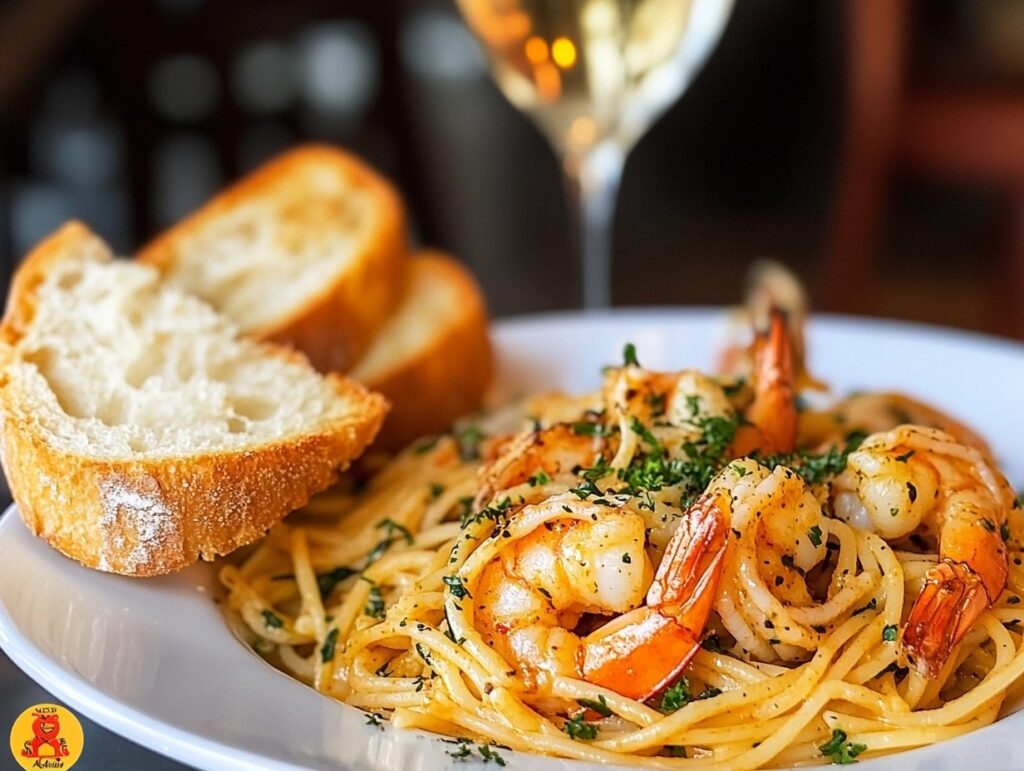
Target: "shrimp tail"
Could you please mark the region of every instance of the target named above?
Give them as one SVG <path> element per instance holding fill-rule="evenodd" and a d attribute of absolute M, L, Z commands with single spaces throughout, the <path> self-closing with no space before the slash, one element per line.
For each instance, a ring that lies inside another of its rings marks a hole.
<path fill-rule="evenodd" d="M 937 678 L 953 650 L 991 603 L 982 578 L 966 563 L 944 560 L 926 572 L 923 590 L 914 604 L 904 628 L 900 645 L 901 652 L 911 666 L 926 677 Z"/>
<path fill-rule="evenodd" d="M 786 314 L 778 308 L 771 308 L 767 333 L 760 334 L 754 344 L 754 398 L 745 415 L 749 425 L 740 426 L 733 443 L 733 454 L 738 457 L 747 456 L 756 450 L 764 454 L 791 452 L 795 446 L 797 430 L 796 392 L 794 382 L 794 358 Z"/>
<path fill-rule="evenodd" d="M 699 649 L 702 632 L 713 605 L 722 570 L 727 536 L 726 520 L 714 496 L 703 496 L 688 510 L 668 546 L 646 597 L 646 604 L 603 626 L 587 638 L 583 647 L 582 673 L 588 681 L 611 689 L 630 698 L 646 701 L 669 687 L 678 677 Z"/>

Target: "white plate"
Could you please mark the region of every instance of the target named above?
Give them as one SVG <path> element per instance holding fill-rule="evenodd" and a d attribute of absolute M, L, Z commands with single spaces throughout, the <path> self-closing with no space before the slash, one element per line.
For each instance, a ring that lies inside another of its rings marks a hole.
<path fill-rule="evenodd" d="M 66 559 L 29 534 L 15 513 L 0 520 L 0 646 L 31 677 L 82 713 L 131 740 L 193 766 L 212 769 L 368 768 L 379 769 L 431 769 L 453 765 L 448 745 L 426 735 L 368 726 L 361 712 L 328 699 L 270 667 L 233 636 L 212 597 L 214 573 L 209 565 L 196 566 L 171 577 L 144 581 L 90 571 Z M 843 391 L 855 388 L 900 388 L 963 416 L 990 439 L 1012 481 L 1024 484 L 1024 435 L 1020 397 L 1024 374 L 1024 346 L 984 337 L 912 325 L 817 316 L 809 333 L 813 372 Z M 641 362 L 652 367 L 712 366 L 723 337 L 724 321 L 720 310 L 653 310 L 591 315 L 552 315 L 501 322 L 496 329 L 500 379 L 506 394 L 552 387 L 581 390 L 597 387 L 601 365 L 619 361 L 624 342 L 635 341 Z M 961 738 L 894 757 L 859 764 L 858 769 L 1024 768 L 1023 712 Z M 505 752 L 510 769 L 579 771 L 583 764 Z"/>

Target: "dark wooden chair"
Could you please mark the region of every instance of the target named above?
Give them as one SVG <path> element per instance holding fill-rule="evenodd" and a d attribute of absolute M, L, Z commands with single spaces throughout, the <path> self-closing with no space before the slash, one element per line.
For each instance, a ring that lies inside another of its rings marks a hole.
<path fill-rule="evenodd" d="M 994 329 L 1024 337 L 1024 91 L 998 90 L 939 84 L 911 86 L 907 77 L 911 9 L 908 0 L 846 0 L 848 52 L 846 134 L 831 225 L 826 246 L 823 296 L 830 308 L 848 311 L 863 310 L 878 279 L 877 251 L 896 171 L 904 170 L 996 189 L 1005 196 L 1010 212 L 1002 264 L 997 267 L 993 290 Z"/>

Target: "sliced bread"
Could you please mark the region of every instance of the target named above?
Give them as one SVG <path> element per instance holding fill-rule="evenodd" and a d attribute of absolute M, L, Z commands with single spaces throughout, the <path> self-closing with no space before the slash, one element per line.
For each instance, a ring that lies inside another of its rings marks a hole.
<path fill-rule="evenodd" d="M 386 411 L 385 399 L 338 375 L 320 376 L 299 353 L 242 337 L 234 324 L 204 302 L 162 282 L 155 268 L 112 258 L 108 247 L 82 225 L 71 222 L 36 248 L 15 275 L 0 333 L 0 396 L 3 467 L 26 525 L 62 552 L 92 568 L 139 576 L 162 574 L 228 552 L 263 535 L 275 523 L 325 487 L 374 439 Z"/>
<path fill-rule="evenodd" d="M 289 344 L 304 352 L 320 371 L 347 371 L 367 348 L 374 334 L 398 305 L 405 288 L 406 227 L 403 204 L 392 186 L 360 160 L 333 147 L 309 145 L 285 153 L 219 194 L 196 212 L 160 235 L 140 252 L 138 258 L 157 266 L 169 281 L 202 298 L 234 320 L 241 330 L 255 337 Z"/>
<path fill-rule="evenodd" d="M 349 374 L 368 387 L 385 395 L 392 404 L 392 410 L 382 429 L 376 445 L 385 449 L 398 449 L 418 437 L 443 431 L 457 418 L 479 408 L 492 378 L 493 366 L 485 303 L 480 290 L 470 274 L 456 260 L 438 253 L 424 252 L 411 259 L 409 287 L 402 304 L 381 330 L 365 355 Z"/>

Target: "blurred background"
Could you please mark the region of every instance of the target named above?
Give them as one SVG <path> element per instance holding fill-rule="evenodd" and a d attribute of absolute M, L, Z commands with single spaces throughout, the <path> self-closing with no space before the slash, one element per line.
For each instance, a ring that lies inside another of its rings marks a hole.
<path fill-rule="evenodd" d="M 0 288 L 6 289 L 11 270 L 35 242 L 70 216 L 84 219 L 126 255 L 233 179 L 293 143 L 316 139 L 350 147 L 395 180 L 407 198 L 416 241 L 451 250 L 476 270 L 496 316 L 577 306 L 578 283 L 559 168 L 550 146 L 525 116 L 506 102 L 488 75 L 484 60 L 450 0 L 246 0 L 6 0 L 0 3 Z M 817 308 L 929 321 L 1024 338 L 1024 3 L 1019 0 L 737 0 L 720 42 L 681 100 L 656 123 L 628 157 L 614 223 L 614 305 L 731 303 L 739 300 L 744 269 L 754 258 L 772 255 L 804 278 Z M 88 750 L 82 768 L 178 768 L 86 722 Z M 0 725 L 47 696 L 0 655 Z"/>
<path fill-rule="evenodd" d="M 351 147 L 393 178 L 408 198 L 417 240 L 455 252 L 480 275 L 495 315 L 570 307 L 578 302 L 562 187 L 554 154 L 533 125 L 502 98 L 451 1 L 399 0 L 372 3 L 341 0 L 7 0 L 0 10 L 0 282 L 32 244 L 68 217 L 82 217 L 126 254 L 236 177 L 292 143 L 316 139 Z M 644 136 L 628 159 L 615 220 L 613 302 L 617 305 L 733 302 L 738 299 L 744 267 L 756 256 L 773 256 L 792 266 L 810 287 L 816 307 L 938 322 L 1021 337 L 1024 331 L 1024 208 L 1024 4 L 1017 0 L 777 0 L 771 3 L 738 0 L 718 47 L 681 100 Z"/>

